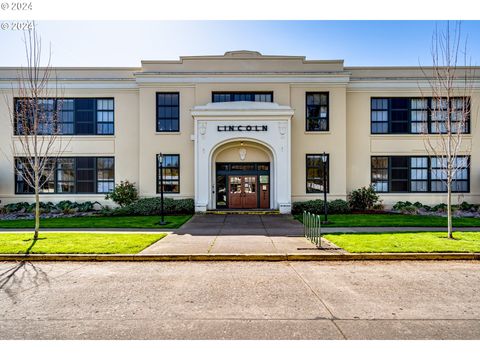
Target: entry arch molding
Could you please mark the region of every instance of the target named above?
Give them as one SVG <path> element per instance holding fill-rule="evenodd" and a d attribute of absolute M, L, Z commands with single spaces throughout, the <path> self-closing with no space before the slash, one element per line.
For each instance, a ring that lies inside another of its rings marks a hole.
<path fill-rule="evenodd" d="M 277 174 L 276 173 L 276 155 L 274 150 L 270 145 L 260 141 L 251 139 L 247 137 L 236 137 L 217 144 L 216 146 L 211 149 L 209 160 L 211 167 L 209 177 L 209 183 L 212 190 L 212 195 L 209 199 L 208 209 L 216 209 L 216 193 L 217 189 L 216 176 L 216 167 L 217 163 L 231 163 L 246 164 L 269 163 L 269 209 L 276 208 L 275 203 L 276 197 L 275 186 L 271 186 L 276 183 Z M 242 160 L 239 153 L 241 149 L 246 150 L 245 158 Z M 229 152 L 233 150 L 226 159 L 221 157 L 225 152 Z M 252 149 L 256 150 L 257 154 L 250 156 Z M 263 153 L 264 157 L 260 158 L 258 152 Z M 227 184 L 227 192 L 228 190 L 228 182 Z"/>
<path fill-rule="evenodd" d="M 271 208 L 280 210 L 281 213 L 291 213 L 291 126 L 290 122 L 294 112 L 289 106 L 284 106 L 273 103 L 237 102 L 230 103 L 212 103 L 192 109 L 195 132 L 192 138 L 194 142 L 195 164 L 195 212 L 204 212 L 210 209 L 215 209 L 215 183 L 213 179 L 215 172 L 215 160 L 218 155 L 218 148 L 240 145 L 242 141 L 252 146 L 260 148 L 267 152 L 271 159 L 270 163 L 272 180 L 270 191 Z"/>

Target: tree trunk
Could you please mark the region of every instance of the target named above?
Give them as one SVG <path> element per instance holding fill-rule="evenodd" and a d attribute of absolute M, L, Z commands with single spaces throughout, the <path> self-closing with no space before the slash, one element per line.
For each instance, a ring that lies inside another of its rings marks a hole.
<path fill-rule="evenodd" d="M 38 165 L 38 161 L 39 160 L 35 159 L 35 167 L 34 180 L 35 202 L 35 222 L 34 237 L 34 241 L 38 240 L 40 224 L 40 219 L 39 188 L 39 182 Z"/>
<path fill-rule="evenodd" d="M 40 224 L 40 211 L 39 200 L 39 196 L 38 189 L 35 194 L 35 203 L 36 201 L 35 208 L 35 222 L 34 239 L 35 241 L 38 240 Z"/>
<path fill-rule="evenodd" d="M 452 222 L 452 217 L 451 204 L 452 206 L 451 197 L 451 181 L 448 181 L 447 186 L 447 217 L 448 227 L 447 232 L 448 230 L 448 239 L 453 239 Z"/>

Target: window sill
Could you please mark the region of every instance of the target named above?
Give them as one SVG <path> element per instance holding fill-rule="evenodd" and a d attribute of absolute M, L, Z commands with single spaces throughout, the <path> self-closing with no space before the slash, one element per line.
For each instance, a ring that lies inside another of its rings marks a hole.
<path fill-rule="evenodd" d="M 409 133 L 403 134 L 402 133 L 396 134 L 372 134 L 371 132 L 370 137 L 377 138 L 385 137 L 386 138 L 395 138 L 404 137 L 421 138 L 423 135 L 420 133 L 413 133 L 407 134 Z M 467 138 L 471 138 L 472 134 L 470 133 L 468 134 L 461 135 Z M 438 137 L 442 134 L 429 134 L 425 136 L 431 136 Z"/>
<path fill-rule="evenodd" d="M 182 132 L 178 131 L 179 132 L 160 132 L 156 131 L 155 134 L 156 135 L 182 135 Z"/>
<path fill-rule="evenodd" d="M 64 135 L 58 134 L 55 135 L 55 137 L 60 138 L 66 138 L 79 139 L 84 138 L 89 139 L 94 138 L 105 139 L 117 138 L 115 134 L 104 135 L 96 134 L 87 135 L 89 134 L 76 135 L 62 134 Z M 13 139 L 17 139 L 24 136 L 21 135 L 13 135 Z M 46 136 L 44 137 L 51 136 L 52 135 L 38 135 L 39 137 Z"/>
<path fill-rule="evenodd" d="M 332 133 L 329 129 L 328 131 L 304 131 L 304 134 L 307 135 L 330 135 Z"/>

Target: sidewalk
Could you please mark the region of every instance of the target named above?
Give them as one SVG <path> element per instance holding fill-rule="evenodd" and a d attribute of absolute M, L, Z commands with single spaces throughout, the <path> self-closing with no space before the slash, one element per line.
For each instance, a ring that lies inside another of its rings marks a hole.
<path fill-rule="evenodd" d="M 342 249 L 338 248 L 325 240 L 322 249 L 318 249 L 303 236 L 303 225 L 290 216 L 250 215 L 196 215 L 187 223 L 179 229 L 170 233 L 164 238 L 142 251 L 140 255 L 155 254 L 200 254 L 204 255 L 225 254 L 283 254 L 290 254 L 345 253 Z"/>

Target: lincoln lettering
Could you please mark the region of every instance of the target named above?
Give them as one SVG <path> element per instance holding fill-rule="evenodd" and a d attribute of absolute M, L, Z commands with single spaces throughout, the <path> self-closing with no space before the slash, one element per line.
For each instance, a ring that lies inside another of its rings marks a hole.
<path fill-rule="evenodd" d="M 225 131 L 232 132 L 237 131 L 239 132 L 244 131 L 249 132 L 256 131 L 254 132 L 264 131 L 268 131 L 268 126 L 266 125 L 260 125 L 262 126 L 256 125 L 227 125 L 223 126 L 217 126 L 217 131 L 222 132 L 227 132 Z"/>

